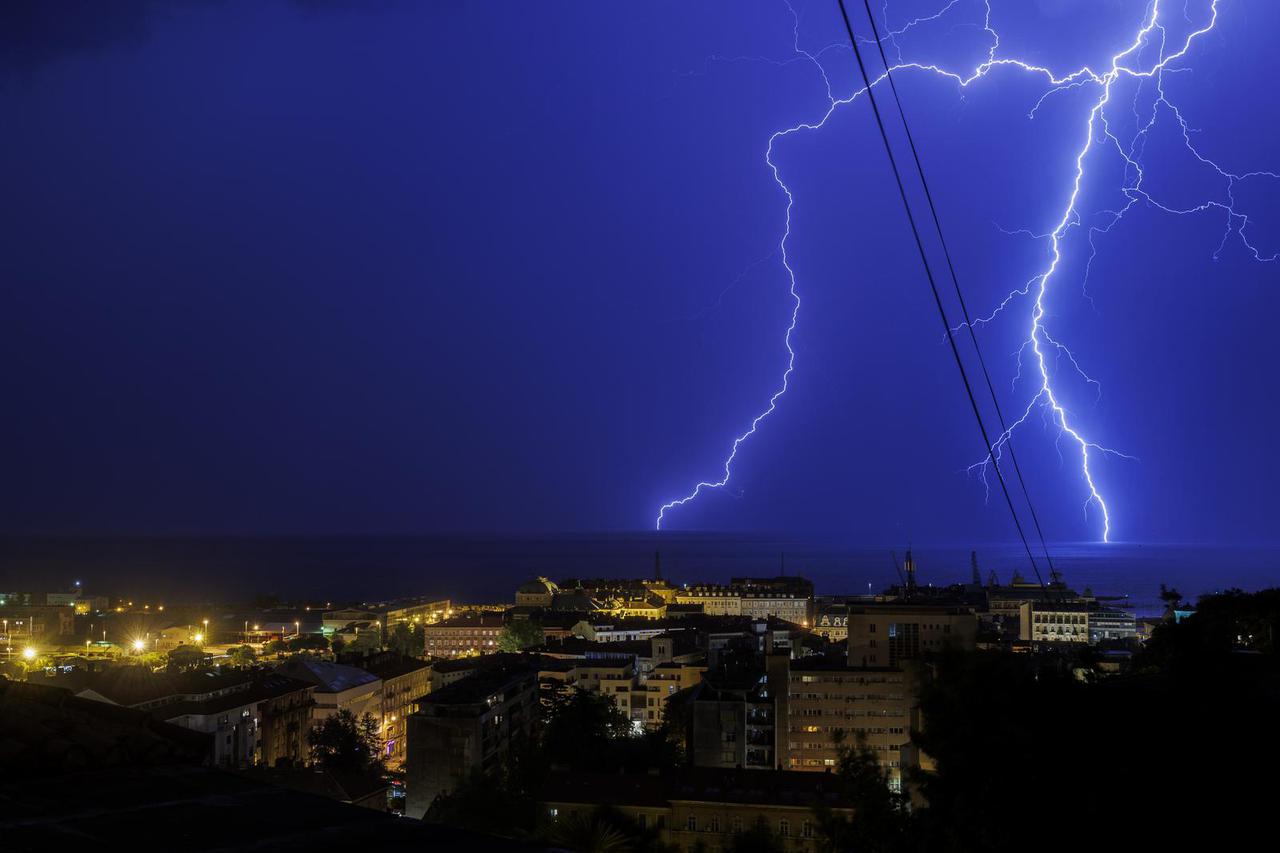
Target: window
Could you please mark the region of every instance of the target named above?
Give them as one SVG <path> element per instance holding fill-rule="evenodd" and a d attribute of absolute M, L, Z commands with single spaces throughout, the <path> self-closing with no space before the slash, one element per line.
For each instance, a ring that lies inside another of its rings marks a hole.
<path fill-rule="evenodd" d="M 736 834 L 742 832 L 743 825 L 741 816 L 734 816 L 730 821 L 731 832 Z"/>
<path fill-rule="evenodd" d="M 720 817 L 718 815 L 714 815 L 710 818 L 709 831 L 717 833 L 721 831 Z"/>
<path fill-rule="evenodd" d="M 778 830 L 779 835 L 785 838 L 790 836 L 790 824 L 787 818 L 779 819 Z"/>
<path fill-rule="evenodd" d="M 647 815 L 643 814 L 638 814 L 637 820 L 640 828 L 643 829 L 647 828 Z"/>
<path fill-rule="evenodd" d="M 807 838 L 811 838 L 813 835 L 813 829 L 812 822 L 808 820 L 805 820 L 802 825 L 802 837 Z"/>
<path fill-rule="evenodd" d="M 870 623 L 869 626 L 869 632 L 872 633 L 876 633 L 876 624 L 874 623 Z"/>
<path fill-rule="evenodd" d="M 696 831 L 697 826 L 696 815 L 690 814 L 687 818 L 686 825 L 686 829 L 690 831 Z"/>

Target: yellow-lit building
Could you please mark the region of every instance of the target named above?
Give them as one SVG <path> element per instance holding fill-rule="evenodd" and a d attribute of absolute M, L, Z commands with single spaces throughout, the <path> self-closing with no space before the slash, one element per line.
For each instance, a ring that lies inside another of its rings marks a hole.
<path fill-rule="evenodd" d="M 900 668 L 854 668 L 829 659 L 814 658 L 789 661 L 783 656 L 773 656 L 769 662 L 769 682 L 775 697 L 776 762 L 783 770 L 824 772 L 837 768 L 841 745 L 851 746 L 858 743 L 874 752 L 895 790 L 901 787 L 903 750 L 908 745 L 911 715 L 916 700 L 912 675 Z M 786 684 L 785 691 L 774 685 Z"/>
<path fill-rule="evenodd" d="M 1089 619 L 1089 606 L 1082 602 L 1026 601 L 1021 604 L 1019 610 L 1019 635 L 1021 640 L 1035 642 L 1086 643 L 1090 642 Z"/>
<path fill-rule="evenodd" d="M 498 641 L 504 626 L 504 618 L 502 614 L 486 612 L 459 616 L 428 625 L 424 628 L 425 642 L 425 654 L 429 657 L 441 657 L 448 658 L 469 655 L 487 654 L 497 651 Z"/>

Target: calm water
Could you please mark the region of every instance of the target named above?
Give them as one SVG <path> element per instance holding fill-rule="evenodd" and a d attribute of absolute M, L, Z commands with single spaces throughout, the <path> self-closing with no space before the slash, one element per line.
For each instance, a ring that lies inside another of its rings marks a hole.
<path fill-rule="evenodd" d="M 472 601 L 511 599 L 515 585 L 532 576 L 652 576 L 654 549 L 661 549 L 664 575 L 674 582 L 722 581 L 734 575 L 775 574 L 782 569 L 811 578 L 820 593 L 863 593 L 896 580 L 890 550 L 776 536 L 641 533 L 592 535 L 451 537 L 0 539 L 0 590 L 59 589 L 79 578 L 89 590 L 169 601 L 244 600 L 265 592 L 290 597 L 372 600 L 425 593 Z M 1155 610 L 1159 585 L 1165 582 L 1189 596 L 1229 587 L 1253 589 L 1280 584 L 1280 547 L 1232 547 L 1058 544 L 1051 551 L 1068 584 L 1103 595 L 1127 595 L 1140 613 Z M 969 548 L 919 547 L 914 549 L 921 583 L 945 584 L 970 578 Z M 992 570 L 1006 583 L 1015 568 L 1032 579 L 1025 555 L 1005 544 L 977 547 L 983 578 Z"/>

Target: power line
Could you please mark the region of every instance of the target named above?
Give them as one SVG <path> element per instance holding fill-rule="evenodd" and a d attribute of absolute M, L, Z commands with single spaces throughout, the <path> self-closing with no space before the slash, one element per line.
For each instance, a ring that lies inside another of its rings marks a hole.
<path fill-rule="evenodd" d="M 914 161 L 964 320 L 997 416 L 1002 435 L 1008 435 L 1008 429 L 965 302 L 952 257 L 944 237 L 939 215 L 925 175 L 920 156 L 908 123 L 903 105 L 891 72 L 891 68 L 868 0 L 863 0 L 873 37 L 885 67 L 885 75 L 896 103 L 903 127 Z M 1051 580 L 1056 582 L 1058 578 L 1041 526 L 1009 435 L 1006 445 L 1049 569 Z M 988 452 L 994 468 L 999 472 L 999 465 L 994 456 L 994 449 L 988 445 Z"/>
<path fill-rule="evenodd" d="M 916 223 L 905 187 L 858 43 L 854 33 L 844 0 L 838 0 L 840 10 L 882 141 L 884 145 L 904 208 L 946 336 L 982 437 L 985 451 L 990 453 L 992 445 L 953 334 L 927 255 L 919 229 Z M 1020 521 L 1006 483 L 998 464 L 994 468 L 1014 524 L 1040 585 L 1045 586 L 1035 558 Z"/>

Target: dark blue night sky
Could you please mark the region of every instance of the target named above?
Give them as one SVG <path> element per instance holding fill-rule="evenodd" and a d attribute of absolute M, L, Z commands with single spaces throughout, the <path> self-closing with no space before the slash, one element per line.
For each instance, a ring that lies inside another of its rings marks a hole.
<path fill-rule="evenodd" d="M 790 299 L 778 249 L 787 202 L 763 158 L 770 135 L 827 111 L 822 75 L 792 48 L 793 19 L 785 2 L 194 2 L 6 3 L 0 13 L 0 229 L 1 530 L 12 533 L 583 531 L 651 528 L 657 507 L 718 475 L 730 443 L 765 406 L 782 376 Z M 1228 181 L 1188 153 L 1175 118 L 1165 113 L 1143 148 L 1144 190 L 1167 207 L 1213 206 L 1179 217 L 1140 201 L 1106 234 L 1104 211 L 1124 204 L 1122 160 L 1104 153 L 1087 162 L 1079 226 L 1067 232 L 1044 322 L 1099 385 L 1083 382 L 1056 353 L 1049 362 L 1073 422 L 1091 439 L 1137 457 L 1093 462 L 1117 540 L 1131 542 L 1276 541 L 1279 398 L 1274 372 L 1279 263 L 1259 262 L 1227 227 Z M 670 529 L 818 532 L 862 543 L 1010 541 L 1008 513 L 965 469 L 983 454 L 864 98 L 839 109 L 822 129 L 779 140 L 773 157 L 795 198 L 789 251 L 801 299 L 790 391 L 737 456 L 731 484 L 669 514 Z M 985 314 L 1045 265 L 1047 243 L 1013 231 L 1051 231 L 1065 204 L 1096 85 L 1058 92 L 1027 116 L 1050 86 L 1038 76 L 1003 67 L 963 90 L 934 73 L 903 71 L 898 78 L 972 309 Z M 1164 80 L 1200 151 L 1227 171 L 1280 170 L 1280 5 L 1269 0 L 1220 0 L 1220 21 Z M 1142 25 L 1147 0 L 990 0 L 1001 51 L 1066 73 L 1085 64 L 1102 71 Z M 1049 538 L 1097 540 L 1101 518 L 1086 512 L 1078 449 L 1036 410 L 1014 440 Z M 972 72 L 990 45 L 980 0 L 956 0 L 942 17 L 915 25 L 898 40 L 904 59 Z M 979 334 L 1008 414 L 1025 407 L 1034 385 L 1011 387 L 1031 305 L 1022 298 Z M 1280 180 L 1257 176 L 1234 184 L 1234 209 L 1251 218 L 1244 234 L 1264 258 L 1280 251 Z M 843 39 L 835 2 L 798 2 L 800 47 L 816 52 Z M 1164 1 L 1169 44 L 1208 20 L 1209 0 Z M 820 54 L 837 97 L 854 90 L 856 69 L 845 47 Z M 1115 133 L 1131 136 L 1146 99 L 1118 86 Z M 946 1 L 889 2 L 892 27 L 938 12 Z"/>

